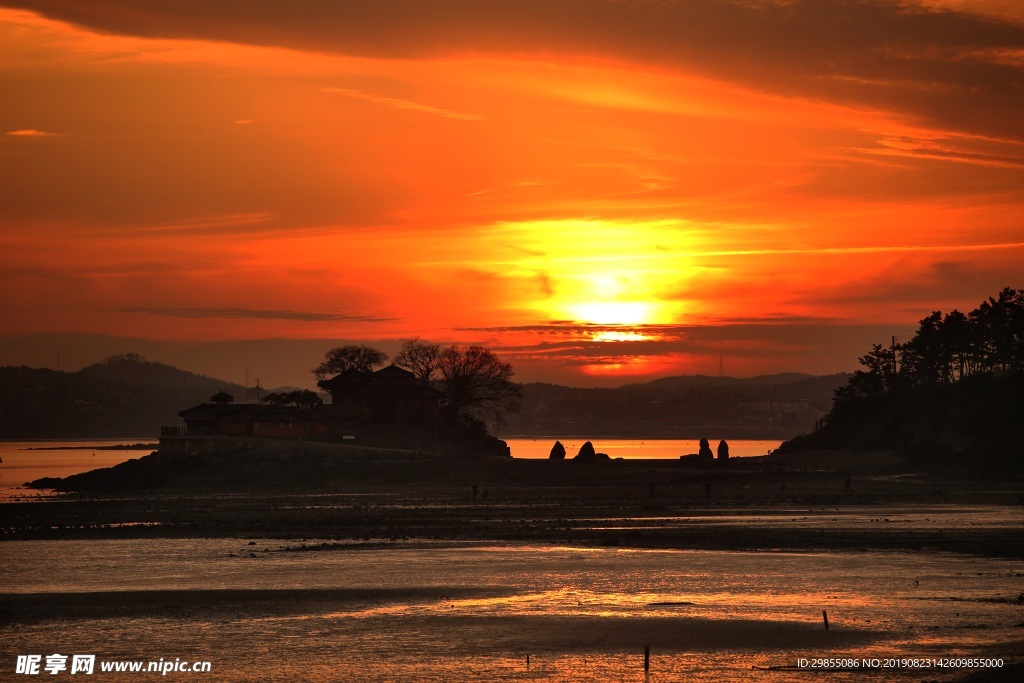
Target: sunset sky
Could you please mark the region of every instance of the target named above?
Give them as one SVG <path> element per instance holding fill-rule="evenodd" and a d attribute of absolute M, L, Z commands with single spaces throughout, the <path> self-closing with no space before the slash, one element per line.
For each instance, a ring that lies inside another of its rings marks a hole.
<path fill-rule="evenodd" d="M 127 351 L 241 383 L 245 370 L 268 386 L 313 384 L 309 370 L 333 344 L 370 342 L 391 351 L 412 334 L 440 343 L 483 343 L 515 364 L 518 379 L 604 386 L 679 373 L 749 375 L 785 371 L 824 373 L 852 370 L 871 344 L 909 333 L 931 310 L 970 309 L 1005 286 L 1024 287 L 1024 4 L 1016 0 L 685 0 L 291 0 L 24 0 L 0 4 L 0 363 L 73 369 Z"/>

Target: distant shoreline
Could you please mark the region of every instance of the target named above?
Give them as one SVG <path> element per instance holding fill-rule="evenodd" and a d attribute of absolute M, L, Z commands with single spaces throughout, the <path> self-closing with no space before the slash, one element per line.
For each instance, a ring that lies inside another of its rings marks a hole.
<path fill-rule="evenodd" d="M 99 446 L 89 445 L 32 447 L 16 449 L 22 451 L 43 451 L 66 450 L 155 450 L 159 448 L 159 443 L 135 443 L 131 444 L 122 444 Z"/>
<path fill-rule="evenodd" d="M 664 435 L 650 436 L 624 436 L 612 434 L 574 434 L 550 435 L 512 434 L 496 435 L 496 438 L 504 440 L 510 439 L 523 440 L 563 440 L 578 439 L 594 441 L 604 439 L 620 441 L 630 440 L 641 441 L 698 441 L 702 438 L 711 438 L 710 434 L 715 430 L 709 430 L 709 433 L 699 436 L 668 436 Z M 776 437 L 728 437 L 727 442 L 731 439 L 741 441 L 783 441 L 787 439 Z M 719 437 L 718 432 L 714 432 L 716 441 Z"/>
<path fill-rule="evenodd" d="M 56 499 L 4 501 L 8 519 L 0 528 L 4 540 L 79 538 L 230 537 L 313 539 L 337 541 L 546 543 L 588 547 L 808 551 L 921 550 L 1021 559 L 1019 507 L 1024 500 L 1024 482 L 1005 477 L 978 478 L 968 470 L 940 469 L 929 472 L 891 452 L 823 452 L 700 463 L 675 460 L 644 459 L 589 462 L 491 457 L 376 457 L 252 449 L 175 458 L 148 455 L 112 467 L 59 479 L 36 480 L 33 486 L 70 492 Z"/>

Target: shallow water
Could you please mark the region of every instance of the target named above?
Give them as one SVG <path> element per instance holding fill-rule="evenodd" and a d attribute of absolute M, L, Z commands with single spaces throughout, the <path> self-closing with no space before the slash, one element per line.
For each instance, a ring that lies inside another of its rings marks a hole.
<path fill-rule="evenodd" d="M 150 454 L 151 450 L 107 449 L 103 447 L 140 443 L 139 438 L 69 441 L 0 441 L 0 501 L 21 498 L 31 498 L 52 495 L 52 493 L 25 488 L 24 483 L 45 477 L 63 477 L 100 468 L 108 467 Z"/>
<path fill-rule="evenodd" d="M 1000 530 L 1017 530 L 1024 524 L 1024 513 L 1020 506 L 992 505 L 899 504 L 886 506 L 883 511 L 872 505 L 845 505 L 840 507 L 804 508 L 791 508 L 779 507 L 755 510 L 737 510 L 734 514 L 718 509 L 691 514 L 678 514 L 667 516 L 577 518 L 575 528 L 608 531 L 650 529 L 670 529 L 709 525 L 720 527 L 746 527 L 770 530 L 781 529 L 876 530 L 919 532 L 927 531 Z"/>
<path fill-rule="evenodd" d="M 643 680 L 643 645 L 652 646 L 651 681 L 748 681 L 752 666 L 793 665 L 799 657 L 953 656 L 988 651 L 1021 639 L 1024 606 L 1016 600 L 1024 585 L 1022 563 L 933 553 L 770 553 L 522 547 L 419 547 L 281 553 L 281 540 L 150 539 L 140 540 L 16 541 L 0 544 L 5 570 L 3 593 L 22 597 L 12 624 L 0 626 L 7 674 L 17 654 L 92 653 L 115 659 L 205 659 L 212 662 L 213 674 L 170 674 L 180 679 L 225 680 L 394 681 L 478 680 L 603 681 Z M 885 679 L 948 680 L 967 671 L 887 672 Z M 772 672 L 768 681 L 808 680 L 805 673 Z M 33 601 L 46 598 L 51 606 L 33 616 Z M 828 680 L 858 680 L 858 674 L 830 674 Z M 822 628 L 822 610 L 827 610 L 831 629 Z"/>
<path fill-rule="evenodd" d="M 116 439 L 31 441 L 0 441 L 0 501 L 51 496 L 52 492 L 25 488 L 24 483 L 45 477 L 63 477 L 100 468 L 108 467 L 150 454 L 151 450 L 105 449 L 101 447 L 148 442 L 156 443 L 156 439 L 121 438 Z M 626 458 L 677 459 L 680 455 L 697 452 L 698 440 L 680 440 L 598 439 L 593 442 L 598 451 L 607 453 L 612 458 Z M 506 440 L 510 447 L 513 457 L 531 459 L 547 458 L 555 438 L 511 438 Z M 736 440 L 729 443 L 732 457 L 762 456 L 779 445 L 779 441 Z M 569 458 L 577 453 L 585 439 L 564 439 Z"/>
<path fill-rule="evenodd" d="M 610 458 L 639 459 L 677 459 L 682 455 L 698 453 L 699 449 L 699 439 L 606 439 L 596 438 L 591 440 L 596 451 L 608 454 Z M 548 458 L 556 437 L 510 437 L 504 439 L 509 446 L 513 457 L 517 458 L 536 459 Z M 778 448 L 781 442 L 777 440 L 728 440 L 730 457 L 764 456 L 770 451 Z M 557 439 L 562 442 L 566 450 L 566 458 L 573 458 L 588 439 L 570 437 Z M 717 452 L 717 439 L 711 442 L 711 449 Z"/>

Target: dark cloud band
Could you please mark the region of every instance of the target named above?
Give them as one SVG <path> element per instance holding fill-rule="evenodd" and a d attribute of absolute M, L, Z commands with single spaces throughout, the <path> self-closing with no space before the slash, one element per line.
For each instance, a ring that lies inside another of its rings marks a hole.
<path fill-rule="evenodd" d="M 291 320 L 305 322 L 339 321 L 354 322 L 382 322 L 394 320 L 390 318 L 330 312 L 318 312 L 286 310 L 235 308 L 121 308 L 119 312 L 194 319 L 248 319 Z"/>
<path fill-rule="evenodd" d="M 1004 57 L 1024 50 L 1024 27 L 1008 20 L 890 0 L 796 0 L 785 2 L 724 0 L 650 1 L 596 0 L 377 0 L 370 2 L 243 0 L 150 0 L 144 4 L 129 0 L 15 0 L 5 3 L 103 31 L 157 37 L 196 38 L 329 51 L 344 54 L 389 58 L 439 57 L 464 53 L 521 54 L 580 54 L 665 65 L 774 92 L 896 111 L 947 129 L 1024 140 L 1024 90 L 1020 86 L 1024 72 L 1019 61 Z"/>

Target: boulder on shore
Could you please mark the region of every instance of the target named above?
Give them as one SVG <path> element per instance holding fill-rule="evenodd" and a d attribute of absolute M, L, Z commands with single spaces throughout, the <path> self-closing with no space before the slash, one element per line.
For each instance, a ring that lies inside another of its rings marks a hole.
<path fill-rule="evenodd" d="M 698 454 L 701 459 L 714 460 L 714 454 L 710 447 L 708 439 L 702 438 L 699 443 L 699 450 Z"/>
<path fill-rule="evenodd" d="M 609 456 L 604 453 L 597 453 L 593 445 L 589 440 L 583 444 L 578 453 L 573 459 L 574 461 L 587 462 L 591 462 L 603 460 L 610 460 Z"/>

